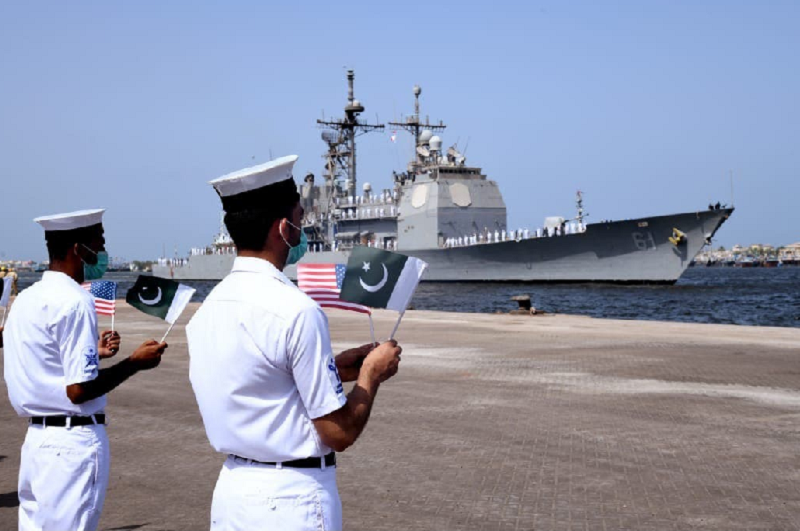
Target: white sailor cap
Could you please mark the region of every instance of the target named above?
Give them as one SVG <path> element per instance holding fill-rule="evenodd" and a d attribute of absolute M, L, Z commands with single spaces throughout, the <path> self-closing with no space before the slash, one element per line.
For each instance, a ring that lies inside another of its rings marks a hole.
<path fill-rule="evenodd" d="M 210 182 L 221 198 L 228 197 L 251 191 L 292 179 L 292 169 L 298 157 L 297 155 L 289 155 L 266 163 L 237 171 L 226 175 Z"/>
<path fill-rule="evenodd" d="M 34 221 L 42 226 L 45 231 L 66 231 L 93 226 L 102 223 L 102 216 L 106 209 L 92 209 L 90 210 L 84 210 L 35 218 Z"/>

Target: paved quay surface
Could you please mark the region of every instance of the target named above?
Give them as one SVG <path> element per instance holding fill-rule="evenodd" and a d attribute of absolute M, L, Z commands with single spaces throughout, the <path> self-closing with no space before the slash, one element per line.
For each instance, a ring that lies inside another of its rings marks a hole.
<path fill-rule="evenodd" d="M 432 529 L 800 529 L 800 329 L 605 320 L 562 315 L 530 317 L 409 311 L 397 333 L 404 350 L 400 373 L 381 388 L 369 425 L 357 444 L 339 457 L 339 481 L 346 529 L 373 530 Z M 101 529 L 207 529 L 211 495 L 223 458 L 209 447 L 188 380 L 188 356 L 183 326 L 190 315 L 185 315 L 169 336 L 170 350 L 159 368 L 136 376 L 110 395 L 111 478 Z M 15 529 L 17 524 L 16 482 L 20 447 L 26 427 L 9 406 L 4 382 L 0 387 L 0 529 Z M 122 357 L 147 338 L 160 338 L 167 325 L 122 304 L 116 320 L 123 339 Z M 369 341 L 368 321 L 364 315 L 329 312 L 334 347 L 337 351 Z M 394 313 L 376 312 L 376 328 L 383 336 L 391 330 Z"/>

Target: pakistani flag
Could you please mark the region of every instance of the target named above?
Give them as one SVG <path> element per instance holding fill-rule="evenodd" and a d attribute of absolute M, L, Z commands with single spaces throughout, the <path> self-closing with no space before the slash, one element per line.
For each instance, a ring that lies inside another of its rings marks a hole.
<path fill-rule="evenodd" d="M 428 264 L 419 259 L 371 247 L 357 246 L 353 250 L 349 258 L 340 296 L 342 300 L 375 308 L 385 308 L 403 313 L 407 308 L 418 284 Z"/>
<path fill-rule="evenodd" d="M 127 293 L 126 300 L 130 305 L 147 314 L 163 319 L 173 325 L 191 299 L 195 289 L 171 280 L 150 276 L 140 275 L 133 286 Z"/>
<path fill-rule="evenodd" d="M 0 307 L 7 308 L 8 306 L 13 284 L 13 277 L 5 277 L 0 280 Z"/>

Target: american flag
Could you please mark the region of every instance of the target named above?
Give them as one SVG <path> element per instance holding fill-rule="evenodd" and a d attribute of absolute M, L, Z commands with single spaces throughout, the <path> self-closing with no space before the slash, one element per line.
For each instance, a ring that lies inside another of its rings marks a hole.
<path fill-rule="evenodd" d="M 110 281 L 97 281 L 95 282 L 84 282 L 82 285 L 83 288 L 90 292 L 94 299 L 96 310 L 98 315 L 115 315 L 117 283 Z"/>
<path fill-rule="evenodd" d="M 339 297 L 347 265 L 341 264 L 298 264 L 297 269 L 298 287 L 313 299 L 322 307 L 336 308 L 371 314 L 371 310 L 369 307 L 353 303 L 342 301 Z"/>

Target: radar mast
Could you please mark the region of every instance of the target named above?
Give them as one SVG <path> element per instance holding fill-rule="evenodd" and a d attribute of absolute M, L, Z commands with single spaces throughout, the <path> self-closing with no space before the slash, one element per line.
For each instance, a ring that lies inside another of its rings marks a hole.
<path fill-rule="evenodd" d="M 355 137 L 365 133 L 384 129 L 384 124 L 371 124 L 359 121 L 358 117 L 365 109 L 359 100 L 354 98 L 354 72 L 351 68 L 347 71 L 348 87 L 348 103 L 344 109 L 345 114 L 344 118 L 330 120 L 318 119 L 317 123 L 323 129 L 322 138 L 329 146 L 329 150 L 326 156 L 326 180 L 335 181 L 339 168 L 343 169 L 346 175 L 346 194 L 355 199 L 357 191 L 356 182 L 356 150 Z"/>
<path fill-rule="evenodd" d="M 415 169 L 423 165 L 426 150 L 419 151 L 418 148 L 425 146 L 430 138 L 426 138 L 422 136 L 423 131 L 442 132 L 447 126 L 440 120 L 438 124 L 431 124 L 427 115 L 424 122 L 421 121 L 419 100 L 422 90 L 419 85 L 414 85 L 413 90 L 415 101 L 415 111 L 413 115 L 406 117 L 405 121 L 399 122 L 389 122 L 389 125 L 401 128 L 407 131 L 413 135 L 415 140 L 415 161 L 411 164 Z"/>

